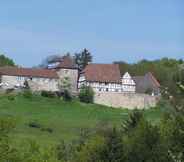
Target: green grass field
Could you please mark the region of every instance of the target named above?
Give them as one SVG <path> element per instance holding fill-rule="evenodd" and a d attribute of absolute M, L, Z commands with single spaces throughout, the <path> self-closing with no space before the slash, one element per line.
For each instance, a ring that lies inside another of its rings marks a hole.
<path fill-rule="evenodd" d="M 94 104 L 84 104 L 77 101 L 67 102 L 62 101 L 58 99 L 54 99 L 44 98 L 39 96 L 28 99 L 21 96 L 16 96 L 14 100 L 8 100 L 8 98 L 4 96 L 0 96 L 0 117 L 11 117 L 15 119 L 16 123 L 16 127 L 12 134 L 12 139 L 15 139 L 16 142 L 21 140 L 22 142 L 26 139 L 33 139 L 42 144 L 53 144 L 57 142 L 62 139 L 67 140 L 71 140 L 76 138 L 79 134 L 81 128 L 92 128 L 102 122 L 105 123 L 110 123 L 117 126 L 121 124 L 122 120 L 126 119 L 131 111 L 126 109 L 116 109 Z M 161 110 L 152 108 L 144 112 L 147 119 L 153 122 L 158 122 L 162 114 Z M 27 125 L 31 122 L 39 123 L 42 127 L 47 128 L 52 128 L 54 132 L 50 133 L 36 128 L 32 128 Z"/>

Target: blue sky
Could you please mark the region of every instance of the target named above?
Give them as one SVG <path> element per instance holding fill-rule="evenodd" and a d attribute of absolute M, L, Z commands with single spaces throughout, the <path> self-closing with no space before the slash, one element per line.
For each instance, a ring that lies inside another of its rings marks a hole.
<path fill-rule="evenodd" d="M 184 0 L 31 0 L 27 1 L 23 0 L 0 0 L 0 53 L 4 53 L 15 60 L 17 64 L 25 66 L 33 66 L 39 64 L 46 56 L 54 54 L 62 54 L 68 52 L 74 53 L 86 48 L 90 50 L 94 57 L 94 62 L 98 62 L 109 63 L 113 61 L 120 60 L 130 62 L 134 62 L 141 59 L 155 59 L 163 57 L 184 58 Z"/>

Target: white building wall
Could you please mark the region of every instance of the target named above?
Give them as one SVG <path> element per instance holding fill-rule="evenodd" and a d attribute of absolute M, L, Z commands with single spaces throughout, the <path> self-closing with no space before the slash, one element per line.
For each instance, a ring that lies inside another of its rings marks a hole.
<path fill-rule="evenodd" d="M 128 72 L 127 72 L 123 75 L 122 80 L 122 91 L 124 92 L 135 93 L 136 91 L 136 85 L 134 81 Z"/>
<path fill-rule="evenodd" d="M 23 86 L 25 81 L 25 77 L 12 76 L 8 76 L 4 75 L 2 76 L 1 77 L 1 82 L 4 88 L 14 88 L 16 86 Z"/>
<path fill-rule="evenodd" d="M 84 75 L 82 74 L 79 78 L 79 84 L 78 82 L 79 88 L 83 85 L 90 86 L 91 86 L 95 92 L 120 92 L 135 93 L 136 89 L 136 85 L 134 81 L 129 74 L 130 73 L 125 73 L 125 74 L 122 78 L 122 82 L 118 84 L 119 83 L 114 83 L 92 82 L 87 82 Z"/>
<path fill-rule="evenodd" d="M 121 84 L 113 83 L 97 82 L 87 82 L 84 76 L 85 75 L 81 75 L 79 78 L 79 82 L 78 84 L 79 90 L 83 84 L 84 85 L 92 87 L 95 92 L 108 92 L 106 91 L 111 92 L 121 92 L 122 86 L 121 88 Z"/>
<path fill-rule="evenodd" d="M 5 89 L 8 89 L 18 87 L 23 87 L 26 80 L 27 80 L 29 84 L 31 89 L 34 91 L 39 91 L 43 90 L 50 91 L 58 91 L 58 80 L 56 79 L 47 78 L 35 77 L 31 79 L 27 77 L 17 76 L 8 76 L 5 75 L 1 76 L 1 82 L 2 86 L 1 87 Z"/>

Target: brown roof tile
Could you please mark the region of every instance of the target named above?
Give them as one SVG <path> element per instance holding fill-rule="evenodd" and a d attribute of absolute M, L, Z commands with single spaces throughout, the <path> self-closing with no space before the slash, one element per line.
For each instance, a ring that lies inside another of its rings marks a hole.
<path fill-rule="evenodd" d="M 53 70 L 41 69 L 25 68 L 11 67 L 1 67 L 0 70 L 0 75 L 18 76 L 32 77 L 36 77 L 51 78 L 58 78 L 58 77 L 57 73 Z"/>
<path fill-rule="evenodd" d="M 91 64 L 87 65 L 85 69 L 84 69 L 82 73 L 84 73 L 86 80 L 89 81 L 103 82 L 120 83 L 121 81 L 121 77 L 119 67 L 117 64 Z"/>
<path fill-rule="evenodd" d="M 55 68 L 69 68 L 70 69 L 77 68 L 75 64 L 73 59 L 69 56 L 64 56 L 57 67 Z"/>

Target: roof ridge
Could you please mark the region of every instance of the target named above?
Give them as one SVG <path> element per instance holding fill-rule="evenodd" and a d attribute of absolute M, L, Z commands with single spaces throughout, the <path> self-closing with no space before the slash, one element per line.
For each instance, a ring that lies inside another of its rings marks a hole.
<path fill-rule="evenodd" d="M 160 87 L 161 86 L 159 82 L 158 81 L 151 72 L 146 73 L 149 74 L 152 78 L 156 85 Z"/>

